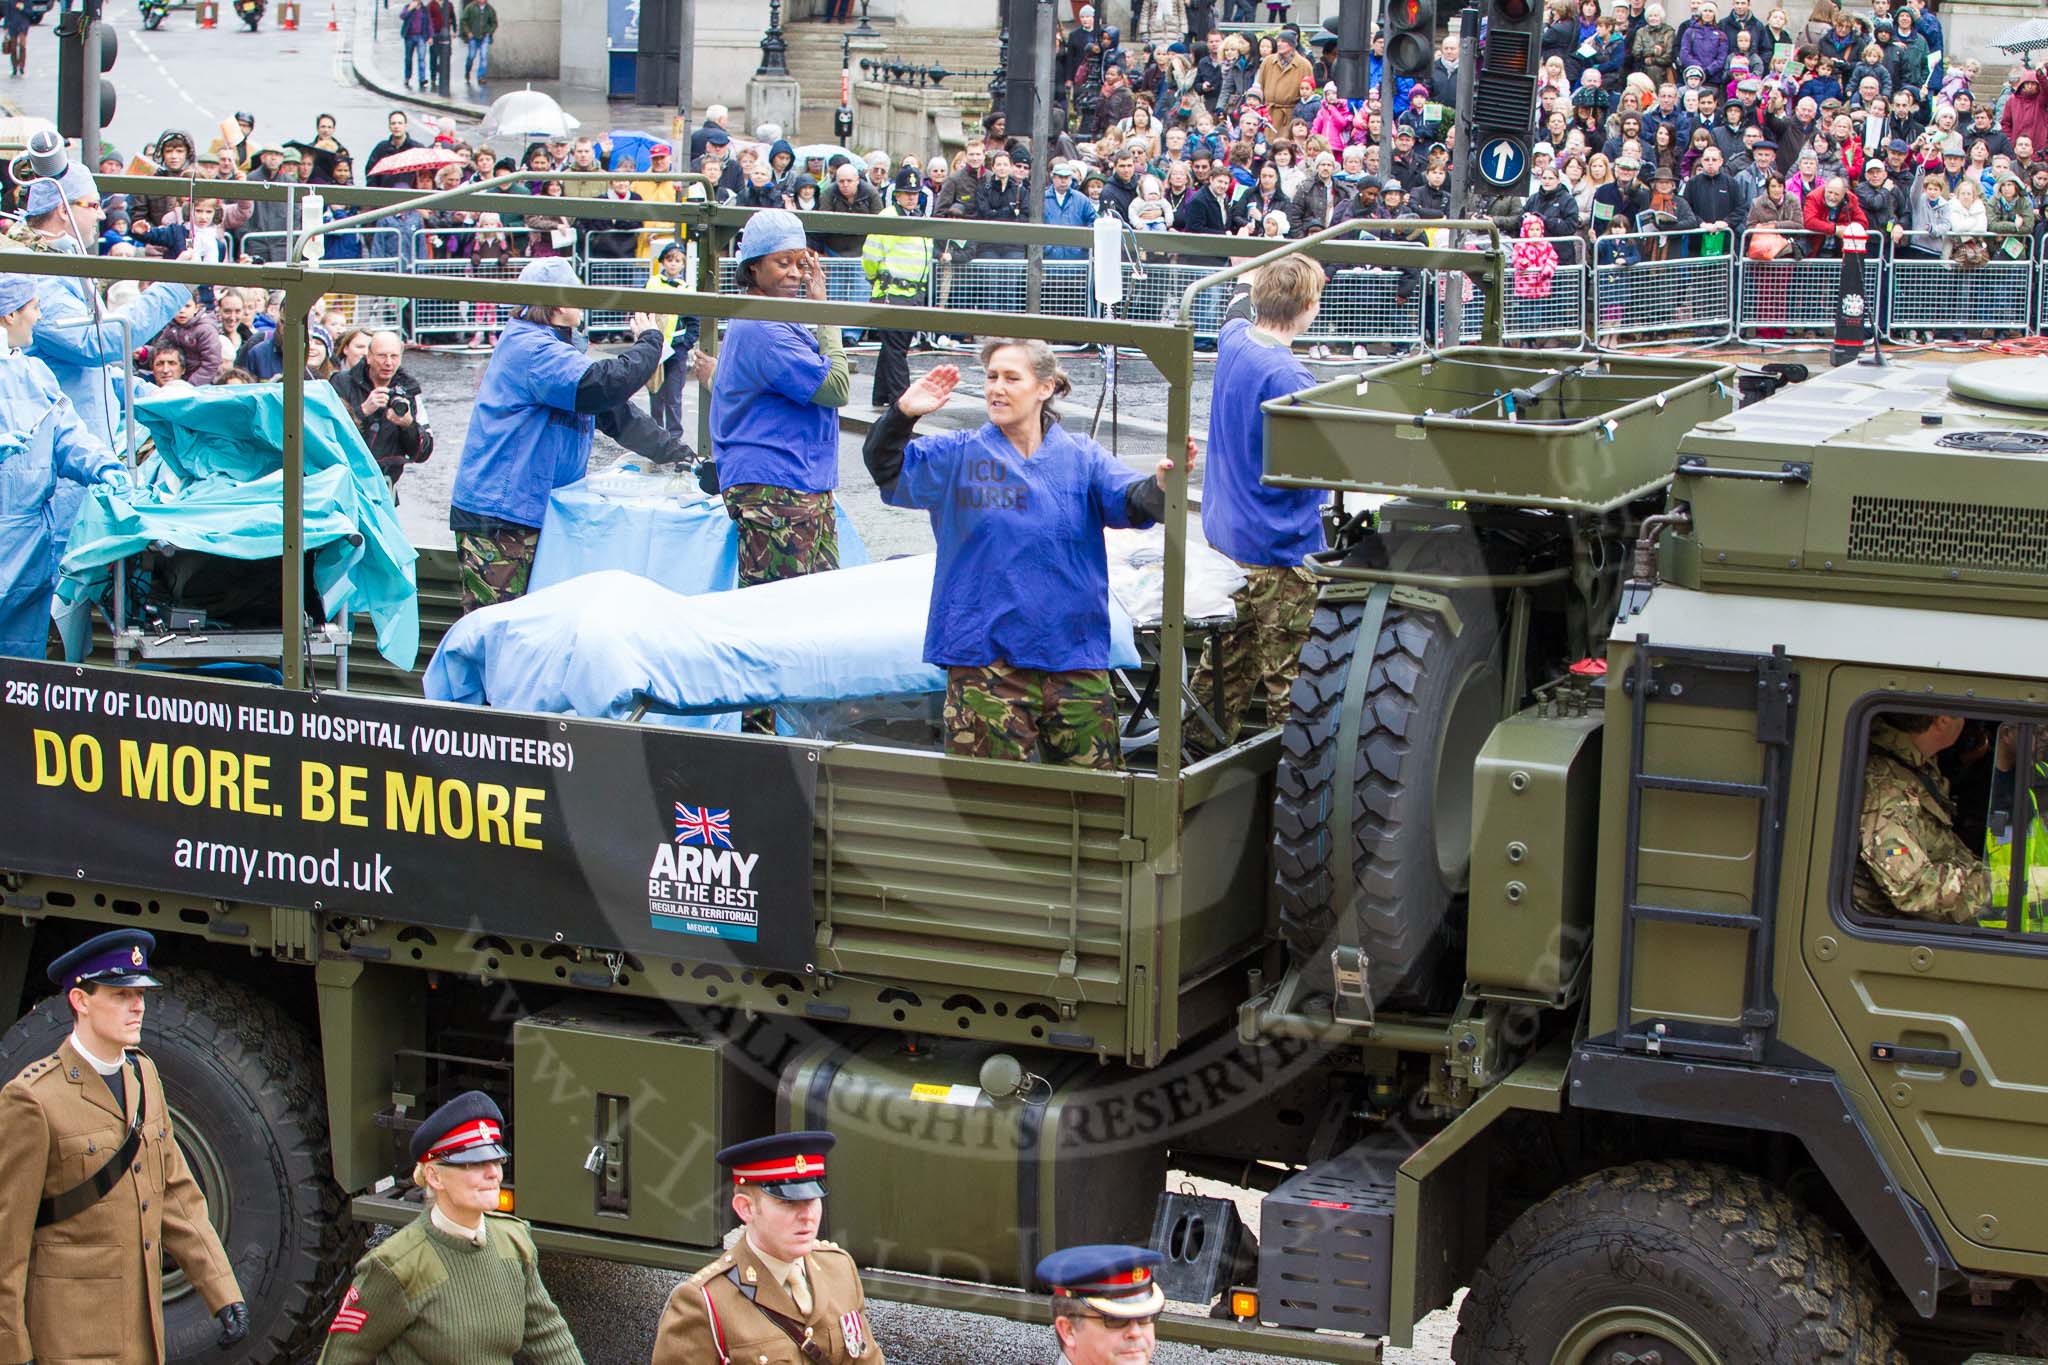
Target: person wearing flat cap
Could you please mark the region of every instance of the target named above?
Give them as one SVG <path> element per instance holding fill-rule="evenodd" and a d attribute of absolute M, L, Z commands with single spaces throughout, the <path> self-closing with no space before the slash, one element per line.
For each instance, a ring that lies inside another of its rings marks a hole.
<path fill-rule="evenodd" d="M 629 402 L 660 366 L 668 343 L 655 315 L 635 312 L 625 328 L 635 339 L 627 349 L 605 360 L 589 356 L 580 306 L 537 303 L 518 308 L 501 333 L 477 392 L 452 493 L 449 525 L 456 535 L 464 613 L 524 595 L 552 490 L 584 478 L 597 429 L 656 463 L 693 463 L 696 452 Z M 562 256 L 531 260 L 517 277 L 522 285 L 580 287 L 573 264 Z M 709 377 L 709 357 L 700 357 L 700 377 Z"/>
<path fill-rule="evenodd" d="M 882 1365 L 884 1355 L 869 1329 L 858 1269 L 848 1252 L 817 1237 L 825 1195 L 826 1155 L 837 1140 L 827 1131 L 801 1131 L 760 1138 L 728 1146 L 715 1156 L 730 1172 L 735 1187 L 731 1203 L 743 1229 L 725 1252 L 676 1286 L 660 1319 L 651 1365 Z"/>
<path fill-rule="evenodd" d="M 1153 1272 L 1164 1258 L 1157 1252 L 1129 1245 L 1083 1245 L 1058 1251 L 1040 1260 L 1036 1273 L 1052 1293 L 1053 1320 L 1063 1359 L 1069 1365 L 1140 1365 L 1151 1360 L 1156 1344 L 1156 1319 L 1166 1304 Z"/>
<path fill-rule="evenodd" d="M 71 1008 L 74 1030 L 53 1053 L 32 1063 L 0 1091 L 0 1362 L 104 1361 L 107 1365 L 162 1365 L 166 1355 L 161 1283 L 167 1253 L 217 1318 L 222 1349 L 246 1338 L 250 1314 L 226 1252 L 208 1216 L 205 1195 L 188 1170 L 157 1066 L 139 1047 L 148 991 L 161 986 L 149 968 L 155 937 L 141 930 L 115 930 L 95 936 L 55 959 L 46 971 Z"/>
<path fill-rule="evenodd" d="M 503 1113 L 486 1093 L 468 1090 L 434 1110 L 412 1135 L 413 1179 L 428 1204 L 422 1215 L 365 1254 L 328 1328 L 319 1365 L 512 1365 L 515 1356 L 528 1365 L 581 1365 L 582 1357 L 563 1317 L 540 1279 L 537 1251 L 525 1221 L 497 1211 L 507 1151 Z"/>

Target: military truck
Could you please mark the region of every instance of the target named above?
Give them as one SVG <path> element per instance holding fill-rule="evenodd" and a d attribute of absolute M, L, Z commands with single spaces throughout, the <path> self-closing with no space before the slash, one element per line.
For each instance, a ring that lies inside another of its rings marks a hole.
<path fill-rule="evenodd" d="M 0 660 L 0 758 L 20 798 L 0 834 L 0 997 L 16 1007 L 0 1067 L 44 1056 L 69 1025 L 38 979 L 55 954 L 108 923 L 151 928 L 172 977 L 144 1031 L 256 1317 L 242 1360 L 297 1360 L 317 1340 L 366 1227 L 417 1216 L 404 1140 L 439 1098 L 478 1085 L 505 1105 L 514 1153 L 507 1200 L 545 1248 L 685 1270 L 713 1258 L 733 1225 L 714 1150 L 776 1126 L 828 1126 L 840 1136 L 826 1232 L 860 1258 L 872 1296 L 1042 1318 L 1030 1272 L 1040 1253 L 1076 1241 L 1151 1239 L 1167 1256 L 1164 1336 L 1291 1359 L 1370 1360 L 1464 1288 L 1455 1358 L 1473 1362 L 1957 1361 L 1983 1351 L 2048 1354 L 2038 1095 L 2032 792 L 1998 756 L 2036 753 L 2044 701 L 2048 416 L 1948 390 L 1940 367 L 1845 368 L 1737 410 L 1745 376 L 1713 362 L 1478 346 L 1422 353 L 1268 404 L 1268 480 L 1335 493 L 1321 602 L 1288 717 L 1203 763 L 1179 762 L 1179 679 L 1163 669 L 1160 759 L 1117 774 L 989 763 L 882 745 L 723 735 L 75 665 Z M 2006 886 L 1967 924 L 1876 913 L 1857 888 L 1865 762 L 1873 726 L 1964 716 L 1952 790 L 1976 790 Z M 1188 327 L 1014 318 L 1022 335 L 1077 333 L 1145 349 L 1172 385 L 1171 444 L 1186 430 L 1193 347 Z M 1381 245 L 1336 250 L 1481 277 L 1497 320 L 1500 255 Z M 174 1276 L 165 1286 L 174 1359 L 214 1358 L 204 1309 Z M 693 312 L 871 322 L 867 308 L 697 297 Z M 507 304 L 516 285 L 422 277 L 375 289 Z M 1170 493 L 1167 660 L 1184 650 L 1176 587 L 1187 499 Z M 374 287 L 343 272 L 266 271 L 305 297 Z M 891 325 L 953 333 L 966 314 L 892 309 Z M 448 565 L 425 558 L 422 596 L 447 611 Z M 639 307 L 637 292 L 576 289 L 560 301 Z M 93 263 L 110 274 L 178 278 L 177 263 Z M 1259 1193 L 1256 1228 L 1216 1185 Z"/>

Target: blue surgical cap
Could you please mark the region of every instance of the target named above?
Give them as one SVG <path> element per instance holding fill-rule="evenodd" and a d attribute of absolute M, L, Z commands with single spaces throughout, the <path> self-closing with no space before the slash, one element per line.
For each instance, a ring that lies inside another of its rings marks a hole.
<path fill-rule="evenodd" d="M 0 317 L 10 316 L 26 305 L 36 294 L 36 277 L 26 274 L 0 274 Z"/>
<path fill-rule="evenodd" d="M 766 209 L 756 213 L 747 223 L 742 233 L 738 260 L 744 262 L 785 250 L 806 248 L 807 240 L 802 223 L 792 211 L 778 209 Z"/>
<path fill-rule="evenodd" d="M 73 162 L 60 178 L 36 180 L 30 183 L 27 202 L 27 212 L 32 216 L 47 213 L 58 208 L 62 202 L 98 198 L 97 185 L 91 174 L 82 166 Z"/>
<path fill-rule="evenodd" d="M 581 283 L 569 258 L 558 256 L 552 256 L 532 260 L 522 269 L 518 278 L 519 282 L 554 286 L 559 285 L 575 286 Z"/>

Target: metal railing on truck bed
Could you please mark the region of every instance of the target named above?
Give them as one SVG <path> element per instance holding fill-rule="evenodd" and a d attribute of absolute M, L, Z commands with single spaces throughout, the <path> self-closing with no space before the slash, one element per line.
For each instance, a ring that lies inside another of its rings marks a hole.
<path fill-rule="evenodd" d="M 715 1008 L 1071 1054 L 1076 1069 L 1096 1061 L 1150 1068 L 1193 1039 L 1235 1041 L 1227 1028 L 1269 952 L 1265 832 L 1278 739 L 1269 734 L 1190 767 L 1180 757 L 1184 680 L 1178 667 L 1161 669 L 1157 771 L 1098 772 L 794 739 L 683 734 L 664 728 L 311 691 L 302 616 L 286 612 L 283 689 L 66 665 L 0 661 L 0 670 L 67 690 L 167 700 L 235 739 L 184 756 L 144 749 L 160 731 L 106 732 L 138 743 L 119 769 L 139 804 L 93 808 L 93 824 L 70 818 L 103 784 L 38 773 L 30 815 L 0 834 L 0 905 L 10 915 L 144 926 L 314 969 L 326 1055 L 335 1176 L 347 1190 L 366 1190 L 380 1172 L 384 1075 L 371 1053 L 392 1034 L 380 1017 L 420 974 L 538 994 Z M 718 810 L 691 807 L 695 846 L 667 839 L 668 780 L 702 760 L 766 784 L 804 775 L 804 826 L 776 832 L 806 870 L 810 913 L 794 943 L 800 967 L 761 966 L 708 940 L 655 935 L 599 898 L 599 881 L 649 899 L 644 844 L 623 867 L 607 845 L 619 796 L 661 795 L 631 816 L 666 862 L 714 859 Z M 308 307 L 322 295 L 364 291 L 498 308 L 537 303 L 700 315 L 711 350 L 733 317 L 950 333 L 979 327 L 979 316 L 951 310 L 577 287 L 541 288 L 488 279 L 384 275 L 290 265 L 214 266 L 22 253 L 13 264 L 24 273 L 258 286 L 283 291 L 281 354 L 302 353 Z M 249 855 L 312 809 L 284 777 L 307 753 L 271 744 L 281 718 L 327 740 L 370 726 L 398 755 L 349 757 L 377 784 L 375 801 L 350 804 L 348 771 L 316 750 L 311 761 L 327 773 L 320 838 L 347 839 L 337 826 L 378 821 L 404 866 L 406 895 L 380 903 L 335 887 L 310 856 L 263 861 L 264 882 L 207 867 L 162 881 L 115 866 L 115 852 L 79 845 L 72 824 L 104 836 L 201 837 L 203 856 Z M 1498 342 L 1500 254 L 1339 245 L 1312 238 L 1184 284 L 1174 324 L 1007 315 L 1006 335 L 1112 346 L 1144 354 L 1168 384 L 1167 449 L 1179 450 L 1188 434 L 1199 296 L 1284 253 L 1335 251 L 1402 268 L 1463 270 L 1489 287 L 1488 339 Z M 498 806 L 499 848 L 477 850 L 487 828 L 484 783 L 447 780 L 420 734 L 588 752 L 581 785 L 539 763 L 520 790 L 585 805 L 542 831 L 563 843 L 591 898 L 559 898 L 560 875 L 476 876 L 496 856 L 516 871 L 521 817 Z M 282 601 L 303 602 L 304 373 L 292 365 L 284 373 Z M 1161 1335 L 1304 1358 L 1356 1359 L 1359 1340 L 1169 1314 Z M 1162 659 L 1185 658 L 1186 466 L 1168 479 Z M 714 1251 L 542 1221 L 536 1233 L 547 1246 L 656 1264 L 696 1265 Z M 901 1276 L 892 1294 L 985 1311 L 1014 1311 L 1018 1297 L 987 1287 Z M 457 614 L 450 557 L 429 551 L 416 568 L 428 644 Z M 1440 1021 L 1386 1021 L 1380 1047 L 1443 1054 L 1451 1041 Z M 261 820 L 240 850 L 205 833 L 222 809 Z M 410 676 L 362 659 L 356 680 L 401 691 Z M 715 243 L 745 216 L 705 211 L 699 228 Z M 549 209 L 572 217 L 616 211 L 601 201 L 552 200 Z M 962 224 L 897 223 L 900 232 L 957 238 Z M 361 1195 L 358 1214 L 390 1220 L 407 1210 Z M 10 732 L 6 751 L 75 752 L 60 741 L 52 748 Z M 438 819 L 453 843 L 402 844 Z M 249 757 L 270 757 L 275 785 L 251 784 Z M 154 724 L 181 725 L 173 707 L 152 705 Z"/>

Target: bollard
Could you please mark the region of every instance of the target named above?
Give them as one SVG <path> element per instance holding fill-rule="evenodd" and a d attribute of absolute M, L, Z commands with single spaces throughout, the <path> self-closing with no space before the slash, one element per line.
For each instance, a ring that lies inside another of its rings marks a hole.
<path fill-rule="evenodd" d="M 339 32 L 338 18 L 334 4 L 330 4 L 330 9 L 329 18 L 327 24 L 327 31 L 332 32 Z"/>
<path fill-rule="evenodd" d="M 299 25 L 299 15 L 300 5 L 293 0 L 285 0 L 279 7 L 279 27 L 284 30 L 296 30 Z"/>
<path fill-rule="evenodd" d="M 1844 224 L 1838 234 L 1842 250 L 1839 294 L 1831 356 L 1831 364 L 1842 365 L 1855 360 L 1866 344 L 1868 307 L 1864 269 L 1867 240 L 1863 229 L 1854 224 Z"/>
<path fill-rule="evenodd" d="M 218 19 L 218 0 L 198 0 L 196 11 L 198 26 L 204 29 L 211 29 L 216 27 Z"/>

